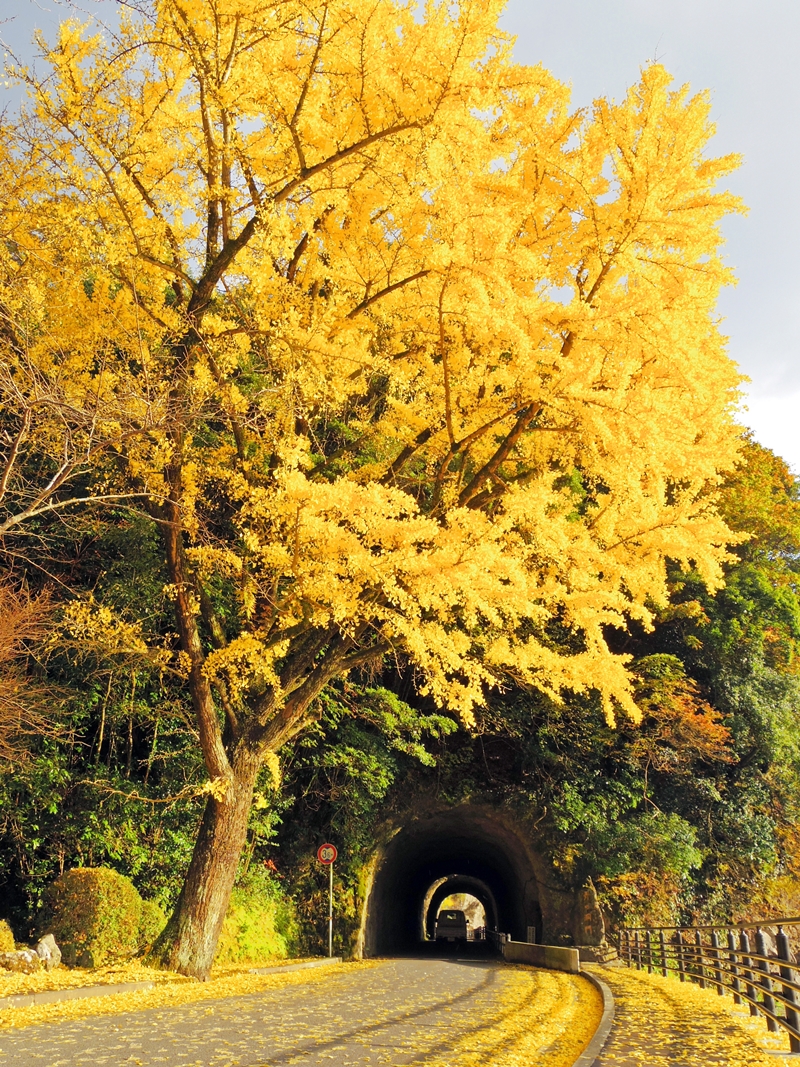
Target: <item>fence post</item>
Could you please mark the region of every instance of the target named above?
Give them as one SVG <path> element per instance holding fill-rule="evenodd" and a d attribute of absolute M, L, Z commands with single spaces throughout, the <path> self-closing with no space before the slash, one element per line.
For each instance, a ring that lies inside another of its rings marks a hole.
<path fill-rule="evenodd" d="M 667 977 L 668 975 L 668 964 L 666 950 L 666 943 L 664 930 L 662 928 L 659 932 L 659 936 L 662 976 Z"/>
<path fill-rule="evenodd" d="M 760 1013 L 755 1003 L 756 993 L 753 983 L 754 977 L 749 956 L 745 955 L 743 959 L 744 966 L 745 992 L 750 999 L 749 1004 L 749 1008 L 751 1016 L 758 1016 Z M 746 931 L 741 931 L 740 938 L 741 949 L 744 954 L 749 953 L 750 949 L 750 944 L 749 937 Z"/>
<path fill-rule="evenodd" d="M 634 931 L 634 947 L 637 969 L 641 969 L 642 965 L 642 958 L 640 936 L 639 930 L 638 929 Z"/>
<path fill-rule="evenodd" d="M 762 973 L 760 984 L 764 990 L 763 1001 L 765 1010 L 775 1014 L 775 1002 L 773 997 L 769 995 L 772 990 L 772 983 L 770 977 L 770 966 L 766 960 L 757 960 L 756 965 Z M 766 941 L 763 931 L 759 926 L 756 932 L 756 950 L 759 955 L 766 957 L 768 953 Z M 779 1026 L 775 1020 L 767 1016 L 768 1029 L 772 1032 L 779 1032 Z"/>
<path fill-rule="evenodd" d="M 731 984 L 733 991 L 734 1002 L 739 1005 L 743 1003 L 742 997 L 740 995 L 741 984 L 738 976 L 740 972 L 737 964 L 737 947 L 736 936 L 734 931 L 729 930 L 727 934 L 727 944 L 729 951 L 729 958 L 732 973 Z"/>
<path fill-rule="evenodd" d="M 647 963 L 647 970 L 650 975 L 653 971 L 653 962 L 652 939 L 650 928 L 645 931 L 645 940 Z"/>
<path fill-rule="evenodd" d="M 696 973 L 696 980 L 700 988 L 706 989 L 705 970 L 702 963 L 702 938 L 700 929 L 695 931 Z"/>
<path fill-rule="evenodd" d="M 679 978 L 681 982 L 685 982 L 686 978 L 686 972 L 683 942 L 683 936 L 682 932 L 679 928 L 676 932 L 676 949 L 678 964 Z"/>
<path fill-rule="evenodd" d="M 778 958 L 783 962 L 780 967 L 780 974 L 783 979 L 789 982 L 794 981 L 792 967 L 787 965 L 793 963 L 788 936 L 779 925 L 776 938 Z M 787 1025 L 796 1031 L 800 1031 L 800 1016 L 795 1008 L 786 1005 L 785 1012 Z M 784 985 L 781 990 L 785 998 L 793 1005 L 797 1004 L 797 995 L 795 989 L 791 986 Z M 790 1048 L 793 1053 L 800 1052 L 800 1038 L 790 1033 Z"/>
<path fill-rule="evenodd" d="M 713 970 L 713 974 L 717 984 L 717 991 L 720 996 L 724 995 L 723 979 L 722 972 L 720 965 L 720 951 L 719 953 L 720 944 L 718 932 L 714 930 L 711 935 L 712 949 L 710 954 L 715 961 L 715 965 Z"/>

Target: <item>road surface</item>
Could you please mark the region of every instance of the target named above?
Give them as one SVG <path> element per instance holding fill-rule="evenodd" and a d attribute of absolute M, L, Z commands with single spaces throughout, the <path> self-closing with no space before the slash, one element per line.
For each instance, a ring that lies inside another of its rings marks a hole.
<path fill-rule="evenodd" d="M 393 1067 L 536 1063 L 540 1065 L 572 1063 L 596 1025 L 597 993 L 584 979 L 571 975 L 514 968 L 494 959 L 386 959 L 371 967 L 332 974 L 330 978 L 231 998 L 36 1025 L 0 1033 L 0 1067 L 216 1067 Z"/>

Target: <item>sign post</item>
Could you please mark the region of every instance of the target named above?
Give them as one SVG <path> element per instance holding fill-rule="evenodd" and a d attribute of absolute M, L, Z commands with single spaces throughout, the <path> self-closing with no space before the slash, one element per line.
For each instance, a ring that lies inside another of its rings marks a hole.
<path fill-rule="evenodd" d="M 325 843 L 318 848 L 317 855 L 318 862 L 329 867 L 329 904 L 328 927 L 328 952 L 329 958 L 332 958 L 333 952 L 333 865 L 338 855 L 338 851 L 334 845 L 330 843 Z"/>

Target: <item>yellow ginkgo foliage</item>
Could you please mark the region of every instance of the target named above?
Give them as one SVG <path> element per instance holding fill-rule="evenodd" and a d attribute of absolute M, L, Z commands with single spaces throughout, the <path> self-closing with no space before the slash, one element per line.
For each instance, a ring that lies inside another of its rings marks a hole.
<path fill-rule="evenodd" d="M 352 669 L 394 655 L 413 665 L 427 694 L 469 722 L 492 685 L 505 678 L 552 693 L 597 691 L 608 713 L 635 715 L 625 657 L 611 653 L 606 637 L 665 598 L 665 559 L 692 562 L 713 586 L 730 537 L 714 506 L 718 473 L 736 463 L 736 376 L 713 312 L 719 288 L 731 280 L 720 256 L 719 219 L 740 205 L 715 185 L 737 162 L 703 155 L 712 129 L 707 96 L 670 89 L 670 75 L 654 64 L 620 104 L 598 101 L 590 113 L 570 112 L 567 90 L 544 70 L 514 64 L 510 39 L 497 29 L 498 0 L 427 1 L 423 10 L 400 0 L 161 0 L 111 34 L 68 22 L 45 52 L 47 76 L 18 71 L 30 88 L 26 110 L 6 140 L 1 294 L 8 359 L 22 368 L 97 406 L 96 494 L 142 500 L 161 532 L 185 671 L 210 779 L 228 786 L 210 798 L 183 893 L 158 950 L 168 966 L 207 975 L 244 837 L 256 775 L 267 757 L 305 727 L 321 688 Z M 30 434 L 59 437 L 58 420 L 34 414 Z"/>

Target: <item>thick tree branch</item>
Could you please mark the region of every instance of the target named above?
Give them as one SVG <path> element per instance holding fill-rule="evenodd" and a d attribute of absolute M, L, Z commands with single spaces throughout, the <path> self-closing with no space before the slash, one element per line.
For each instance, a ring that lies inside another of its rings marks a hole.
<path fill-rule="evenodd" d="M 492 456 L 470 481 L 459 496 L 459 505 L 468 506 L 473 498 L 477 495 L 485 481 L 497 473 L 498 469 L 507 458 L 526 430 L 541 411 L 543 406 L 540 401 L 529 405 L 522 410 L 514 427 Z"/>
<path fill-rule="evenodd" d="M 246 247 L 254 235 L 261 221 L 261 213 L 257 209 L 237 236 L 224 243 L 222 248 L 209 265 L 197 284 L 187 309 L 188 316 L 193 320 L 201 317 L 212 297 L 215 288 L 240 251 Z M 300 174 L 288 182 L 271 197 L 272 203 L 277 204 L 285 200 L 308 179 L 376 143 L 401 132 L 421 128 L 421 121 L 399 123 L 363 138 L 310 167 L 301 168 Z M 395 283 L 396 287 L 414 279 L 407 279 L 400 283 Z M 382 291 L 376 298 L 387 293 Z"/>
<path fill-rule="evenodd" d="M 391 284 L 371 295 L 366 297 L 354 308 L 348 313 L 347 318 L 353 318 L 369 308 L 372 304 L 400 288 L 430 273 L 429 269 L 422 269 L 414 274 L 397 282 Z"/>
<path fill-rule="evenodd" d="M 115 501 L 125 501 L 133 499 L 152 499 L 152 493 L 133 493 L 109 494 L 103 494 L 92 496 L 70 498 L 65 500 L 56 501 L 40 507 L 31 507 L 10 517 L 0 525 L 0 536 L 29 519 L 77 505 L 100 503 Z"/>
<path fill-rule="evenodd" d="M 423 445 L 428 441 L 434 432 L 431 427 L 426 427 L 417 436 L 411 444 L 405 446 L 389 467 L 381 480 L 383 484 L 393 481 L 410 457 Z"/>
<path fill-rule="evenodd" d="M 228 643 L 223 629 L 218 617 L 215 612 L 208 594 L 201 587 L 199 595 L 199 599 L 202 618 L 209 631 L 214 647 L 219 650 L 224 649 Z"/>
<path fill-rule="evenodd" d="M 298 177 L 292 179 L 279 189 L 272 197 L 273 203 L 280 203 L 287 199 L 294 191 L 310 178 L 334 165 L 395 134 L 421 128 L 423 124 L 420 120 L 399 123 L 367 136 L 313 165 L 302 170 Z"/>
<path fill-rule="evenodd" d="M 328 5 L 324 4 L 314 51 L 307 76 L 305 80 L 293 114 L 289 124 L 291 129 L 295 127 L 302 111 L 312 79 L 316 73 L 317 66 L 322 46 L 325 25 L 328 13 Z"/>
<path fill-rule="evenodd" d="M 189 686 L 198 727 L 201 749 L 211 778 L 230 778 L 232 771 L 226 752 L 209 682 L 204 671 L 205 659 L 192 601 L 191 589 L 186 572 L 182 545 L 183 529 L 178 501 L 173 497 L 166 507 L 168 521 L 161 526 L 168 569 L 175 597 L 175 610 L 182 649 L 189 659 Z M 180 471 L 173 469 L 170 473 L 174 494 Z"/>
<path fill-rule="evenodd" d="M 295 249 L 288 267 L 286 276 L 289 283 L 294 283 L 300 260 L 309 242 L 309 234 L 305 232 L 298 243 Z"/>

